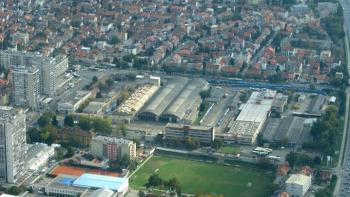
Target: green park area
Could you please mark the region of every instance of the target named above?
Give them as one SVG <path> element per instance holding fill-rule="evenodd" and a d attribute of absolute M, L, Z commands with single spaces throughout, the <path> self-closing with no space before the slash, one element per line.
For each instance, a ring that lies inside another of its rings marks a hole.
<path fill-rule="evenodd" d="M 131 186 L 136 189 L 140 189 L 144 188 L 150 176 L 154 174 L 158 174 L 160 178 L 168 180 L 175 177 L 179 180 L 183 192 L 193 194 L 200 192 L 217 194 L 221 194 L 226 197 L 230 197 L 234 196 L 239 197 L 244 197 L 253 196 L 257 197 L 268 196 L 267 194 L 272 191 L 272 186 L 273 176 L 268 172 L 251 167 L 239 166 L 226 166 L 203 162 L 175 158 L 167 156 L 154 156 L 131 177 L 130 182 Z"/>

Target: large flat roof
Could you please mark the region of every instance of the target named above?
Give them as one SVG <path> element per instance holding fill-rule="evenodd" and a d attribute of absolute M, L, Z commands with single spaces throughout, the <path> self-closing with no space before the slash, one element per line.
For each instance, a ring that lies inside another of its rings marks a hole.
<path fill-rule="evenodd" d="M 276 94 L 276 91 L 266 90 L 267 91 L 257 92 L 253 92 L 246 104 L 241 105 L 241 111 L 239 115 L 236 120 L 244 121 L 261 122 L 265 121 L 268 111 L 270 110 Z"/>
<path fill-rule="evenodd" d="M 188 80 L 187 78 L 181 78 L 183 77 L 179 78 L 173 79 L 157 91 L 150 101 L 147 103 L 141 111 L 143 112 L 147 112 L 152 113 L 158 116 L 168 107 L 171 102 L 175 99 L 185 86 L 187 84 Z"/>
<path fill-rule="evenodd" d="M 195 110 L 197 109 L 192 109 L 193 107 L 193 103 L 197 102 L 195 101 L 197 100 L 201 100 L 200 95 L 200 91 L 207 87 L 209 85 L 208 84 L 205 80 L 201 79 L 195 79 L 190 81 L 189 81 L 187 85 L 186 86 L 176 98 L 163 113 L 163 114 L 167 114 L 175 116 L 181 119 L 185 116 L 189 109 L 190 110 Z"/>
<path fill-rule="evenodd" d="M 123 178 L 108 176 L 98 175 L 85 173 L 76 179 L 73 183 L 74 186 L 82 187 L 101 188 L 107 188 L 116 191 L 118 191 L 120 187 L 122 187 L 128 180 L 127 178 Z"/>

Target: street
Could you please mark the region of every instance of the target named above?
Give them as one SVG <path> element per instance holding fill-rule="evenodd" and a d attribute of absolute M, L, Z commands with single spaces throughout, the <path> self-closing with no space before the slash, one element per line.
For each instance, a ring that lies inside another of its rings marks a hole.
<path fill-rule="evenodd" d="M 349 86 L 346 90 L 346 106 L 345 115 L 344 130 L 341 148 L 339 158 L 338 164 L 334 171 L 338 175 L 337 183 L 334 190 L 333 196 L 342 196 L 340 197 L 350 196 L 350 145 L 349 124 L 348 119 L 349 121 L 349 102 L 350 90 Z M 344 20 L 345 42 L 346 57 L 348 72 L 350 74 L 349 48 L 349 44 L 350 20 L 350 2 L 347 0 L 339 0 L 343 8 Z"/>

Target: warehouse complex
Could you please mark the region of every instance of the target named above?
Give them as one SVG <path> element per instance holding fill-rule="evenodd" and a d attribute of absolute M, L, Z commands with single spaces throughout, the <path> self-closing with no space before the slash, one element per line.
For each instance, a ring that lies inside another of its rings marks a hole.
<path fill-rule="evenodd" d="M 122 104 L 116 110 L 118 114 L 127 115 L 133 115 L 138 112 L 150 97 L 158 90 L 159 86 L 155 85 L 145 84 L 145 85 L 138 87 L 134 93 Z"/>
<path fill-rule="evenodd" d="M 233 121 L 228 133 L 231 137 L 231 141 L 241 144 L 254 144 L 258 135 L 262 129 L 270 113 L 273 102 L 277 93 L 276 91 L 270 90 L 266 90 L 259 92 L 253 92 L 247 103 L 243 104 L 240 109 L 240 112 L 237 118 Z"/>
<path fill-rule="evenodd" d="M 212 143 L 214 140 L 215 132 L 215 128 L 213 127 L 202 126 L 194 125 L 184 125 L 176 123 L 169 123 L 166 125 L 165 132 L 165 138 L 168 140 L 184 139 L 186 137 L 191 137 L 191 138 L 196 140 L 201 143 L 208 144 Z"/>
<path fill-rule="evenodd" d="M 151 121 L 167 122 L 178 123 L 191 123 L 197 118 L 198 108 L 201 102 L 200 91 L 208 88 L 209 84 L 205 80 L 201 79 L 197 79 L 189 80 L 186 78 L 177 78 L 170 81 L 157 92 L 145 105 L 139 112 L 138 117 L 140 120 Z"/>

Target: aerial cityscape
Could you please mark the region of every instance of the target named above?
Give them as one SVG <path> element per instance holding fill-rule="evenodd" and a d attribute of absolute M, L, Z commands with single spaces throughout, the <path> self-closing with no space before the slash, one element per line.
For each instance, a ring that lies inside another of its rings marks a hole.
<path fill-rule="evenodd" d="M 0 197 L 220 197 L 350 197 L 350 58 L 350 0 L 0 0 Z"/>

